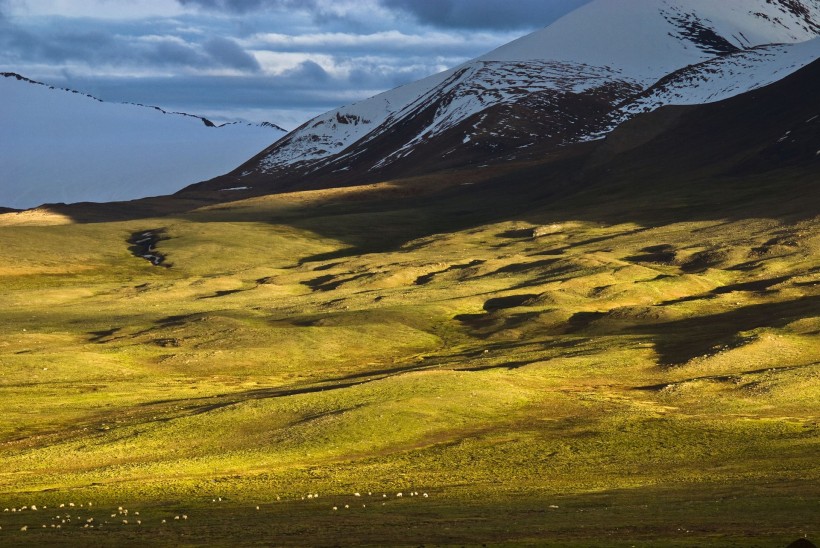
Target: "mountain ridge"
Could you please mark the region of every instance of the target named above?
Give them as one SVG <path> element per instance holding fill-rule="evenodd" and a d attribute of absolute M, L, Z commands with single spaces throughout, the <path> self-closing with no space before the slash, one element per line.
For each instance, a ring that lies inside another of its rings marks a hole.
<path fill-rule="evenodd" d="M 52 90 L 58 90 L 80 95 L 101 103 L 128 105 L 143 107 L 161 112 L 163 114 L 176 115 L 193 118 L 201 120 L 206 127 L 221 127 L 240 124 L 244 125 L 262 127 L 269 127 L 284 132 L 288 131 L 276 124 L 266 121 L 255 123 L 236 120 L 217 124 L 206 117 L 181 111 L 170 111 L 158 106 L 145 104 L 137 102 L 118 102 L 106 101 L 95 96 L 75 89 L 51 85 L 43 82 L 32 79 L 15 72 L 0 72 L 0 77 L 13 78 L 18 81 L 44 86 Z"/>
<path fill-rule="evenodd" d="M 601 0 L 585 5 L 542 30 L 520 38 L 463 65 L 314 118 L 226 176 L 232 181 L 245 181 L 262 192 L 341 185 L 464 164 L 481 164 L 483 158 L 517 158 L 529 148 L 538 149 L 599 137 L 631 115 L 667 104 L 718 100 L 762 86 L 793 71 L 820 56 L 820 2 L 813 0 L 768 0 L 713 2 L 702 0 L 631 0 L 614 5 Z M 720 89 L 715 70 L 734 79 Z M 222 182 L 200 184 L 199 189 L 210 189 Z M 554 55 L 558 44 L 572 43 Z M 657 87 L 666 79 L 667 90 Z"/>
<path fill-rule="evenodd" d="M 133 103 L 106 102 L 92 95 L 35 81 L 16 73 L 7 72 L 0 75 L 0 136 L 4 145 L 0 151 L 0 163 L 3 167 L 0 205 L 20 209 L 33 207 L 43 203 L 123 200 L 173 193 L 186 186 L 224 173 L 283 134 L 284 130 L 273 124 L 250 125 L 242 123 L 215 124 L 206 118 Z"/>

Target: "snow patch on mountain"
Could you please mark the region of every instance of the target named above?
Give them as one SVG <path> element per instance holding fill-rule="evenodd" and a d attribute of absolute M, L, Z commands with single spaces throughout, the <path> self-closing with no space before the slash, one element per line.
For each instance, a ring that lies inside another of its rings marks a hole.
<path fill-rule="evenodd" d="M 50 87 L 11 74 L 0 79 L 0 186 L 0 205 L 15 208 L 29 208 L 45 203 L 64 202 L 129 200 L 143 197 L 173 193 L 191 184 L 223 174 L 261 150 L 284 133 L 280 128 L 235 124 L 209 128 L 206 120 L 195 116 L 169 113 L 157 108 L 126 104 L 108 103 L 84 94 Z"/>
<path fill-rule="evenodd" d="M 261 163 L 263 170 L 268 170 L 280 166 L 320 159 L 339 153 L 384 123 L 398 111 L 426 96 L 442 82 L 451 77 L 455 70 L 449 70 L 380 94 L 366 100 L 334 110 L 319 116 L 293 131 L 276 143 L 270 153 Z"/>
<path fill-rule="evenodd" d="M 563 94 L 584 93 L 609 87 L 608 97 L 614 101 L 628 99 L 617 95 L 630 91 L 635 96 L 671 73 L 693 65 L 711 71 L 714 67 L 701 64 L 714 61 L 716 67 L 727 54 L 742 66 L 747 50 L 764 45 L 801 42 L 815 38 L 820 32 L 820 0 L 595 0 L 543 29 L 523 37 L 463 65 L 320 116 L 297 129 L 268 149 L 256 168 L 244 172 L 274 174 L 297 165 L 307 173 L 332 163 L 337 169 L 363 155 L 368 143 L 392 133 L 401 135 L 401 143 L 372 168 L 382 167 L 410 154 L 415 147 L 490 108 L 524 102 L 548 103 L 554 111 Z M 697 97 L 741 92 L 749 86 L 736 83 L 723 86 L 725 90 L 706 89 L 690 95 L 695 102 Z M 468 133 L 463 136 L 464 145 L 476 146 L 475 135 Z M 555 127 L 549 137 L 567 128 Z M 666 98 L 658 96 L 655 101 L 660 105 Z"/>
<path fill-rule="evenodd" d="M 799 42 L 813 39 L 820 31 L 820 3 L 816 0 L 627 0 L 597 0 L 574 11 L 547 27 L 502 46 L 478 59 L 500 61 L 519 61 L 529 59 L 552 59 L 605 67 L 620 71 L 623 77 L 641 81 L 647 85 L 677 69 L 704 61 L 719 54 L 766 44 Z"/>
<path fill-rule="evenodd" d="M 625 88 L 634 90 L 635 83 L 617 78 L 617 73 L 609 68 L 558 62 L 531 61 L 521 62 L 478 61 L 456 72 L 456 76 L 438 88 L 434 94 L 438 101 L 435 113 L 429 125 L 410 139 L 393 153 L 374 165 L 372 169 L 377 169 L 405 156 L 418 145 L 441 134 L 471 117 L 491 107 L 515 104 L 533 95 L 554 92 L 561 94 L 587 92 L 617 83 Z M 397 118 L 414 115 L 426 106 L 423 102 L 419 104 L 411 104 L 398 114 Z M 473 130 L 479 130 L 480 123 L 473 125 Z M 390 131 L 386 126 L 382 131 Z M 373 137 L 379 135 L 378 129 Z"/>
<path fill-rule="evenodd" d="M 719 101 L 774 83 L 820 58 L 820 37 L 806 42 L 765 46 L 718 57 L 680 70 L 663 79 L 633 101 L 619 109 L 622 114 L 619 121 L 636 114 L 653 110 L 664 105 L 682 105 L 701 104 Z"/>

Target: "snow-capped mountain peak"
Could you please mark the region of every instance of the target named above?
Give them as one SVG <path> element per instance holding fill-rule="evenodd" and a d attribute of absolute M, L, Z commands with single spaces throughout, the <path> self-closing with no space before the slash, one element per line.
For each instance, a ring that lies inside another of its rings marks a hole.
<path fill-rule="evenodd" d="M 507 44 L 479 58 L 490 61 L 517 61 L 539 59 L 549 59 L 609 67 L 620 72 L 623 76 L 649 84 L 674 70 L 709 59 L 714 56 L 766 44 L 803 42 L 820 34 L 820 3 L 813 1 L 779 0 L 621 0 L 597 0 L 572 12 L 545 28 Z"/>
<path fill-rule="evenodd" d="M 721 99 L 773 81 L 763 74 L 784 76 L 820 56 L 815 38 L 820 32 L 820 0 L 594 0 L 548 26 L 457 67 L 316 117 L 237 170 L 235 176 L 274 188 L 298 188 L 321 172 L 336 174 L 334 182 L 368 173 L 412 172 L 421 162 L 441 167 L 471 156 L 490 156 L 546 144 L 558 145 L 590 138 L 612 128 L 614 122 L 667 103 Z M 733 80 L 728 84 L 703 75 L 720 73 Z M 708 79 L 711 91 L 694 90 Z M 790 55 L 793 44 L 809 44 Z M 654 85 L 667 80 L 667 93 Z M 685 76 L 678 72 L 693 66 Z"/>

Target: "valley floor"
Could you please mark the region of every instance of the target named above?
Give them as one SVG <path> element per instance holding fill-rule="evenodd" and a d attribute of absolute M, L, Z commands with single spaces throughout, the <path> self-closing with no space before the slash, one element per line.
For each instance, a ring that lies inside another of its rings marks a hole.
<path fill-rule="evenodd" d="M 747 209 L 681 212 L 674 192 L 661 204 L 606 195 L 590 206 L 479 178 L 467 187 L 454 180 L 444 193 L 426 194 L 427 180 L 255 198 L 158 217 L 85 222 L 47 212 L 0 215 L 0 399 L 0 509 L 0 545 L 329 545 L 784 546 L 800 537 L 820 538 L 820 343 L 820 232 L 817 217 L 782 212 L 755 197 Z M 160 235 L 151 248 L 165 258 L 158 267 L 142 257 L 134 237 L 147 232 Z"/>

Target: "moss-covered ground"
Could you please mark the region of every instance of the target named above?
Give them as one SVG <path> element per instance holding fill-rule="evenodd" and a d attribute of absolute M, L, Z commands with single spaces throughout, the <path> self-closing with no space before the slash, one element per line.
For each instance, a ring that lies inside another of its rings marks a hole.
<path fill-rule="evenodd" d="M 527 171 L 459 182 L 459 173 L 441 175 L 450 189 L 430 195 L 412 186 L 439 183 L 419 181 L 257 198 L 151 218 L 81 222 L 46 212 L 0 215 L 0 545 L 351 545 L 784 546 L 799 537 L 820 538 L 820 232 L 817 217 L 778 210 L 756 195 L 731 194 L 729 210 L 715 196 L 700 210 L 688 187 L 649 204 L 617 191 L 555 200 L 532 183 L 502 186 Z M 165 259 L 158 267 L 135 255 L 134 237 L 150 231 L 162 235 L 154 247 Z"/>

